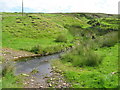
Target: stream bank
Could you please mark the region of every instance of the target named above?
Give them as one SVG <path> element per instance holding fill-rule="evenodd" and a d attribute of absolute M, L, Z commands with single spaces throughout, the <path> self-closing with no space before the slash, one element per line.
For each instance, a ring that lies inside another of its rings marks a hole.
<path fill-rule="evenodd" d="M 55 71 L 55 68 L 52 67 L 50 63 L 50 60 L 59 58 L 60 54 L 56 54 L 42 57 L 35 57 L 33 58 L 33 56 L 36 56 L 36 54 L 29 53 L 29 52 L 13 50 L 11 49 L 6 48 L 2 49 L 3 52 L 2 53 L 5 61 L 3 62 L 6 62 L 13 61 L 14 64 L 15 62 L 15 67 L 14 74 L 16 75 L 20 75 L 21 78 L 24 79 L 23 86 L 24 84 L 24 88 L 55 88 L 53 87 L 58 88 L 63 88 L 71 86 L 68 84 L 67 83 L 64 78 L 61 74 L 61 73 Z M 18 62 L 20 61 L 14 62 L 13 60 L 15 59 L 19 59 L 17 58 L 21 58 L 20 60 L 21 60 L 23 61 Z M 22 58 L 24 57 L 30 57 L 32 56 L 32 58 Z M 21 59 L 31 59 L 33 60 L 23 60 Z"/>

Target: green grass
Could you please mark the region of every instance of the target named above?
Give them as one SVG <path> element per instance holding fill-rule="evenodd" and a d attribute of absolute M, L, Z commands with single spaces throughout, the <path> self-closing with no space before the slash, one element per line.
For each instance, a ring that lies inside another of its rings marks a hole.
<path fill-rule="evenodd" d="M 2 56 L 0 56 L 0 89 L 2 89 Z M 0 52 L 1 54 L 1 49 Z"/>
<path fill-rule="evenodd" d="M 31 51 L 31 48 L 36 47 L 34 46 L 38 45 L 42 46 L 43 49 L 50 47 L 50 46 L 55 47 L 60 45 L 69 46 L 70 42 L 73 40 L 73 36 L 69 33 L 69 31 L 62 26 L 53 21 L 52 20 L 54 19 L 48 20 L 41 14 L 39 15 L 29 14 L 29 15 L 21 17 L 22 16 L 9 16 L 3 17 L 3 22 L 2 39 L 3 47 L 6 47 L 15 49 L 20 50 L 24 50 Z M 57 42 L 55 41 L 58 36 L 62 34 L 64 34 L 66 36 L 67 42 Z M 64 48 L 66 48 L 65 46 Z M 52 15 L 51 16 L 52 18 Z"/>
<path fill-rule="evenodd" d="M 36 53 L 37 54 L 46 54 L 44 55 L 52 54 L 54 53 L 63 51 L 64 49 L 72 46 L 77 47 L 73 52 L 67 55 L 66 56 L 64 61 L 57 61 L 53 62 L 56 67 L 60 69 L 64 72 L 64 75 L 68 81 L 72 83 L 72 87 L 77 88 L 113 88 L 117 87 L 117 80 L 118 80 L 117 76 L 117 63 L 118 55 L 117 50 L 118 50 L 117 46 L 119 44 L 115 45 L 117 40 L 117 34 L 113 32 L 112 33 L 108 33 L 108 32 L 113 31 L 118 31 L 118 20 L 116 15 L 112 15 L 92 13 L 83 13 L 63 14 L 65 13 L 57 14 L 52 14 L 34 13 L 32 14 L 28 13 L 24 15 L 26 16 L 19 16 L 19 13 L 3 13 L 3 18 L 2 22 L 3 26 L 2 35 L 2 46 L 4 47 L 11 48 L 19 50 L 24 50 Z M 16 77 L 10 72 L 11 73 L 6 73 L 6 74 L 3 78 L 3 87 L 20 87 L 22 86 L 17 85 L 16 80 L 20 79 Z M 92 39 L 92 36 L 96 37 L 94 38 L 96 39 Z M 99 48 L 102 44 L 103 48 Z M 104 57 L 102 61 L 101 56 Z M 116 74 L 110 74 L 116 72 Z M 105 46 L 110 46 L 108 47 L 103 47 Z M 80 46 L 77 45 L 80 44 Z M 8 81 L 9 79 L 10 83 Z"/>
<path fill-rule="evenodd" d="M 10 72 L 6 73 L 6 74 L 2 79 L 2 88 L 22 88 L 23 86 L 22 87 L 22 82 L 20 78 L 18 76 L 14 76 L 13 73 Z"/>
<path fill-rule="evenodd" d="M 94 67 L 85 66 L 83 67 L 74 67 L 73 68 L 72 63 L 68 62 L 70 63 L 65 63 L 58 60 L 54 61 L 53 64 L 57 68 L 63 71 L 64 73 L 65 78 L 69 81 L 67 82 L 71 82 L 73 88 L 117 88 L 118 86 L 118 44 L 115 45 L 115 46 L 107 48 L 108 47 L 102 48 L 100 48 L 100 49 L 95 52 L 97 52 L 102 55 L 104 55 L 104 58 L 102 63 L 101 64 L 101 65 Z M 111 74 L 113 73 L 115 72 L 115 74 Z"/>
<path fill-rule="evenodd" d="M 19 13 L 3 13 L 3 17 L 4 16 L 2 21 L 3 29 L 2 28 L 3 47 L 7 47 L 17 49 L 22 49 L 29 50 L 30 48 L 35 46 L 39 44 L 43 47 L 47 47 L 51 45 L 53 46 L 57 44 L 62 44 L 54 41 L 60 34 L 64 34 L 67 38 L 70 43 L 72 41 L 74 37 L 71 34 L 71 32 L 76 34 L 77 32 L 81 33 L 87 33 L 86 31 L 84 32 L 84 28 L 85 29 L 92 26 L 86 22 L 91 21 L 91 19 L 87 17 L 91 17 L 92 15 L 96 15 L 101 17 L 102 15 L 102 14 L 81 14 L 83 13 L 77 14 L 45 14 L 39 13 L 34 14 L 36 13 L 31 14 L 29 13 L 22 17 L 23 16 L 10 16 L 13 15 L 19 15 Z M 104 22 L 110 25 L 111 26 L 115 26 L 111 24 L 110 24 L 107 19 L 109 18 L 104 18 L 104 17 L 108 15 L 105 15 L 103 14 L 103 20 L 100 18 L 94 18 L 102 24 Z M 110 18 L 114 23 L 116 26 L 116 20 L 115 22 L 114 17 L 111 16 Z M 101 24 L 100 29 L 102 27 L 104 27 Z M 117 20 L 116 17 L 115 19 Z M 69 44 L 68 42 L 67 44 Z M 79 28 L 80 27 L 82 28 Z M 80 31 L 82 32 L 79 32 Z"/>
<path fill-rule="evenodd" d="M 0 73 L 2 77 L 0 79 L 0 88 L 22 88 L 23 86 L 22 79 L 24 78 L 21 76 L 15 76 L 14 74 L 12 65 L 8 62 L 6 63 L 4 59 L 2 57 L 2 63 L 4 67 L 3 70 L 0 71 Z M 1 73 L 1 71 L 2 71 L 2 72 Z"/>
<path fill-rule="evenodd" d="M 17 49 L 29 49 L 34 46 L 40 44 L 41 44 L 41 46 L 45 47 L 49 44 L 50 45 L 55 45 L 56 43 L 55 44 L 54 39 L 44 38 L 37 39 L 27 38 L 21 38 L 13 36 L 8 33 L 3 32 L 3 36 L 2 41 L 3 39 L 3 46 L 6 47 Z"/>

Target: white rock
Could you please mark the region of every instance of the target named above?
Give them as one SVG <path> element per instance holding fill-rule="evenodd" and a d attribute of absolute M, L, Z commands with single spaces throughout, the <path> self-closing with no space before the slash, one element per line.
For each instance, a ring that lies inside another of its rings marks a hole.
<path fill-rule="evenodd" d="M 14 57 L 14 59 L 17 59 L 19 57 Z"/>
<path fill-rule="evenodd" d="M 28 83 L 23 83 L 26 84 Z"/>
<path fill-rule="evenodd" d="M 50 80 L 52 81 L 54 79 L 51 78 Z"/>
<path fill-rule="evenodd" d="M 52 87 L 51 83 L 50 85 L 49 83 L 49 87 Z"/>
<path fill-rule="evenodd" d="M 22 74 L 21 75 L 29 77 L 28 76 L 30 75 L 26 74 Z"/>
<path fill-rule="evenodd" d="M 66 83 L 63 83 L 64 86 L 66 86 Z"/>
<path fill-rule="evenodd" d="M 35 80 L 31 79 L 32 82 Z"/>
<path fill-rule="evenodd" d="M 43 88 L 43 86 L 40 86 L 40 88 Z"/>
<path fill-rule="evenodd" d="M 117 72 L 112 72 L 112 74 L 115 74 Z"/>

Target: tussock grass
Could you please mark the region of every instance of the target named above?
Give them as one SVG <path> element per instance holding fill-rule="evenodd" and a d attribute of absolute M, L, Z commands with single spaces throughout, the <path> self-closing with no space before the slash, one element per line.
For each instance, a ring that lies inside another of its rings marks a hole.
<path fill-rule="evenodd" d="M 63 35 L 59 35 L 56 39 L 55 41 L 58 42 L 65 42 L 66 44 L 67 40 L 67 37 L 66 36 L 62 34 Z"/>
<path fill-rule="evenodd" d="M 107 47 L 114 46 L 118 41 L 118 32 L 112 32 L 108 33 L 102 37 L 101 41 L 102 43 L 102 47 Z"/>
<path fill-rule="evenodd" d="M 12 63 L 6 62 L 8 63 L 3 63 L 3 67 L 4 65 L 2 72 L 2 88 L 22 88 L 23 86 L 22 81 L 22 77 L 20 78 L 19 76 L 15 76 L 13 70 L 14 70 L 12 65 L 10 64 Z"/>
<path fill-rule="evenodd" d="M 61 58 L 64 62 L 65 61 L 73 63 L 74 66 L 94 66 L 99 65 L 102 61 L 103 58 L 101 58 L 103 57 L 93 51 L 93 50 L 89 48 L 85 48 L 87 47 L 81 45 L 81 46 L 78 47 L 73 51 L 67 54 L 62 56 Z"/>

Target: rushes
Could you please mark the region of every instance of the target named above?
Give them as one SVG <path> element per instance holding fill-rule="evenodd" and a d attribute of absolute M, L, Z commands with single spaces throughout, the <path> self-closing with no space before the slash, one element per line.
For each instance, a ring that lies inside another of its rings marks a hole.
<path fill-rule="evenodd" d="M 102 44 L 102 47 L 106 47 L 105 46 L 109 47 L 115 45 L 118 41 L 118 32 L 111 32 L 103 36 L 102 40 L 101 38 L 102 42 L 101 40 Z"/>
<path fill-rule="evenodd" d="M 95 53 L 95 51 L 94 50 L 90 48 L 90 43 L 88 47 L 88 45 L 84 46 L 86 45 L 82 44 L 79 46 L 74 50 L 72 52 L 62 56 L 62 60 L 65 61 L 70 62 L 75 66 L 94 66 L 99 65 L 102 61 L 102 56 L 98 55 L 100 54 Z"/>
<path fill-rule="evenodd" d="M 66 36 L 62 34 L 63 35 L 59 35 L 56 39 L 56 42 L 67 42 L 67 37 Z"/>

